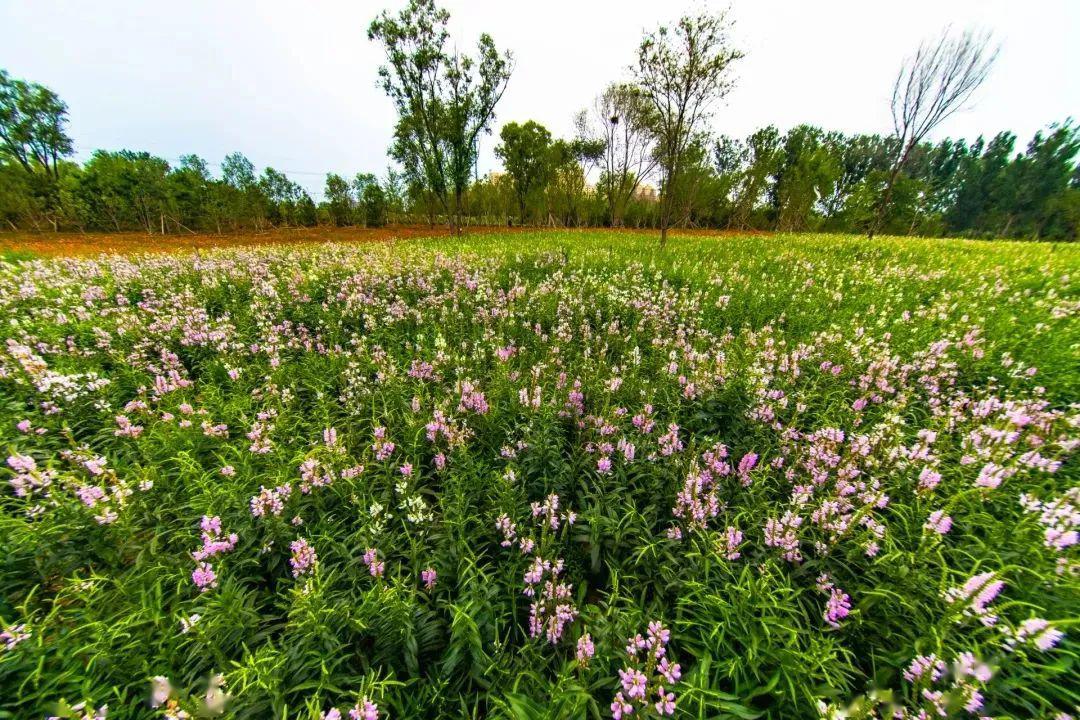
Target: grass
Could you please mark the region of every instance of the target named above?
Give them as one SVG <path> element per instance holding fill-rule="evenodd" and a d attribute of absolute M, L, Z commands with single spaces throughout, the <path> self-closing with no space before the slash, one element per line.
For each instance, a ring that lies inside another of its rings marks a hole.
<path fill-rule="evenodd" d="M 1076 707 L 1077 483 L 1080 249 L 1062 245 L 824 236 L 676 237 L 662 254 L 650 235 L 607 232 L 520 232 L 382 243 L 225 248 L 201 253 L 23 260 L 0 265 L 0 304 L 6 317 L 0 351 L 0 439 L 9 454 L 0 506 L 0 641 L 0 717 L 91 716 L 104 704 L 109 718 L 179 717 L 308 718 L 378 711 L 380 717 L 568 718 L 677 716 L 687 718 L 916 717 L 918 712 L 1005 717 L 1052 717 Z"/>

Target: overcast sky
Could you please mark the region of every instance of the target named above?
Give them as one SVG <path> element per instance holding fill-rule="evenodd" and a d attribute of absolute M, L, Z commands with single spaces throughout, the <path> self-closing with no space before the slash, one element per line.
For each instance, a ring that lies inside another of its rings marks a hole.
<path fill-rule="evenodd" d="M 216 164 L 230 151 L 243 151 L 257 167 L 274 166 L 320 196 L 325 171 L 383 173 L 394 117 L 390 102 L 375 85 L 381 49 L 366 39 L 366 25 L 384 7 L 398 8 L 405 0 L 246 2 L 217 0 L 54 2 L 50 0 L 0 0 L 0 65 L 13 75 L 51 86 L 68 104 L 78 159 L 85 159 L 94 148 L 146 150 L 171 160 L 193 152 Z M 971 108 L 947 121 L 940 134 L 970 138 L 1008 128 L 1018 134 L 1020 146 L 1038 129 L 1080 111 L 1080 0 L 905 0 L 900 4 L 865 0 L 731 0 L 737 44 L 747 55 L 737 66 L 738 87 L 715 112 L 713 130 L 741 137 L 769 122 L 785 129 L 801 122 L 852 132 L 887 132 L 891 126 L 888 104 L 892 81 L 903 57 L 947 24 L 991 30 L 1002 46 L 999 62 Z M 642 32 L 701 6 L 678 0 L 547 0 L 527 3 L 502 0 L 443 0 L 451 13 L 450 30 L 460 49 L 472 50 L 479 32 L 490 32 L 499 47 L 514 52 L 515 70 L 497 113 L 495 133 L 503 122 L 535 119 L 559 135 L 571 134 L 571 117 L 610 81 L 624 78 Z M 482 142 L 480 172 L 496 167 L 494 135 Z"/>

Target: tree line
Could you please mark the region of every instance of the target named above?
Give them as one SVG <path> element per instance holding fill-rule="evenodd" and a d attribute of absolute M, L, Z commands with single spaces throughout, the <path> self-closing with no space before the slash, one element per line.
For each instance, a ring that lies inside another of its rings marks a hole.
<path fill-rule="evenodd" d="M 504 169 L 477 177 L 480 139 L 492 132 L 496 108 L 512 75 L 514 59 L 483 34 L 473 55 L 462 54 L 447 33 L 448 13 L 429 0 L 412 0 L 399 13 L 383 12 L 368 27 L 368 38 L 385 47 L 387 63 L 379 69 L 379 82 L 399 114 L 389 154 L 394 164 L 381 179 L 367 172 L 348 178 L 328 173 L 321 203 L 283 173 L 268 167 L 260 174 L 239 152 L 225 157 L 216 176 L 202 158 L 188 154 L 175 165 L 145 152 L 99 150 L 81 165 L 68 160 L 74 145 L 66 133 L 67 107 L 49 88 L 0 73 L 0 224 L 17 229 L 139 230 L 152 233 L 237 230 L 318 225 L 445 224 L 456 230 L 474 224 L 658 228 L 662 245 L 671 226 L 742 230 L 821 231 L 1074 240 L 1080 235 L 1080 130 L 1070 119 L 1049 126 L 1022 145 L 1007 130 L 987 139 L 930 141 L 927 137 L 969 101 L 990 72 L 998 53 L 989 36 L 947 31 L 923 45 L 899 67 L 892 96 L 893 131 L 885 134 L 848 134 L 804 124 L 784 131 L 769 125 L 741 139 L 712 131 L 714 109 L 733 87 L 731 69 L 744 55 L 729 40 L 730 23 L 723 13 L 688 16 L 644 35 L 624 81 L 612 83 L 574 117 L 572 136 L 559 138 L 534 120 L 504 123 L 494 150 Z"/>

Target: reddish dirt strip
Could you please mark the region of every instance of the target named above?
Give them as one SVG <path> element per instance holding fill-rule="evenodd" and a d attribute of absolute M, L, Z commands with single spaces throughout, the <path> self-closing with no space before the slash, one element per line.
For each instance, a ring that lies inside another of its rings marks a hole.
<path fill-rule="evenodd" d="M 229 247 L 318 243 L 359 243 L 448 236 L 451 232 L 445 226 L 402 225 L 382 228 L 345 227 L 287 228 L 224 234 L 196 233 L 153 235 L 136 232 L 106 233 L 50 233 L 0 232 L 0 253 L 28 253 L 40 257 L 82 256 L 103 253 L 133 253 L 189 251 Z M 536 227 L 473 226 L 464 230 L 466 234 L 497 234 L 549 230 L 554 228 Z M 682 235 L 717 236 L 772 234 L 752 231 L 682 230 L 674 231 Z M 581 228 L 581 232 L 597 232 L 657 234 L 657 230 L 645 230 Z"/>

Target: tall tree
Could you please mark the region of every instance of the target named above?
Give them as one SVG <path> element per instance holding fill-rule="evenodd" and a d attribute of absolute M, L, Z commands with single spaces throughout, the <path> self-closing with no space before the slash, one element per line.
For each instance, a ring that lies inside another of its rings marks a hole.
<path fill-rule="evenodd" d="M 591 109 L 578 115 L 579 135 L 602 142 L 604 151 L 600 158 L 600 173 L 598 188 L 607 203 L 608 220 L 613 227 L 621 227 L 626 206 L 638 188 L 652 173 L 656 166 L 655 139 L 652 130 L 654 126 L 651 105 L 638 86 L 624 83 L 612 83 L 596 98 Z"/>
<path fill-rule="evenodd" d="M 523 124 L 512 122 L 504 125 L 500 133 L 501 144 L 495 148 L 495 154 L 503 160 L 504 167 L 511 180 L 518 205 L 520 223 L 525 224 L 527 202 L 534 193 L 544 187 L 551 166 L 550 159 L 551 133 L 541 125 L 531 120 Z"/>
<path fill-rule="evenodd" d="M 378 69 L 382 87 L 393 102 L 399 117 L 391 154 L 406 170 L 412 180 L 422 182 L 438 201 L 448 217 L 455 232 L 460 232 L 463 197 L 472 177 L 478 154 L 478 141 L 482 133 L 489 133 L 496 106 L 504 93 L 511 71 L 511 54 L 499 54 L 490 35 L 481 34 L 475 59 L 449 49 L 448 12 L 435 6 L 433 0 L 411 0 L 406 8 L 395 16 L 385 11 L 370 24 L 368 39 L 379 41 L 386 51 L 387 64 Z"/>
<path fill-rule="evenodd" d="M 180 157 L 180 166 L 168 174 L 169 193 L 172 198 L 175 212 L 174 222 L 181 227 L 187 229 L 209 227 L 216 219 L 211 200 L 214 183 L 211 177 L 207 163 L 197 155 L 191 154 Z"/>
<path fill-rule="evenodd" d="M 688 148 L 697 140 L 715 102 L 725 96 L 734 86 L 730 71 L 732 63 L 744 56 L 731 46 L 728 34 L 730 24 L 723 13 L 714 15 L 683 16 L 672 30 L 664 26 L 644 37 L 639 47 L 637 61 L 633 69 L 635 79 L 653 110 L 653 125 L 658 163 L 661 173 L 660 222 L 660 246 L 665 246 L 669 227 L 673 224 L 680 174 L 686 165 Z"/>
<path fill-rule="evenodd" d="M 381 227 L 386 224 L 387 216 L 387 194 L 374 174 L 368 173 L 358 173 L 353 182 L 353 188 L 357 205 L 357 218 L 367 227 Z"/>
<path fill-rule="evenodd" d="M 551 176 L 547 189 L 549 212 L 551 219 L 567 227 L 581 225 L 583 218 L 583 206 L 587 193 L 587 185 L 586 178 L 599 159 L 602 149 L 598 142 L 580 138 L 570 140 L 558 139 L 551 144 L 550 157 Z"/>
<path fill-rule="evenodd" d="M 810 225 L 816 209 L 831 194 L 841 171 L 838 160 L 831 154 L 829 145 L 824 142 L 824 134 L 819 128 L 803 124 L 791 129 L 785 136 L 772 194 L 776 226 L 779 231 L 791 231 L 806 230 Z"/>
<path fill-rule="evenodd" d="M 732 220 L 733 227 L 746 230 L 751 224 L 751 219 L 758 204 L 769 187 L 770 180 L 777 172 L 782 157 L 781 140 L 778 129 L 771 125 L 753 132 L 746 140 L 744 152 L 744 169 L 741 181 L 737 187 Z"/>
<path fill-rule="evenodd" d="M 263 201 L 253 163 L 239 151 L 225 157 L 222 163 L 222 174 L 227 196 L 226 207 L 235 229 L 248 222 L 256 228 L 261 228 L 264 220 Z"/>
<path fill-rule="evenodd" d="M 11 156 L 26 172 L 33 173 L 39 169 L 54 179 L 59 179 L 59 161 L 73 152 L 72 140 L 66 135 L 67 105 L 50 89 L 41 85 L 13 78 L 4 70 L 0 69 L 0 153 Z"/>
<path fill-rule="evenodd" d="M 895 80 L 891 103 L 897 151 L 868 231 L 868 237 L 872 239 L 888 213 L 896 182 L 913 149 L 945 120 L 968 103 L 973 94 L 986 79 L 998 53 L 997 48 L 990 45 L 991 36 L 967 30 L 956 36 L 947 27 L 936 40 L 921 44 L 915 55 L 904 61 Z"/>
<path fill-rule="evenodd" d="M 352 224 L 353 208 L 354 202 L 349 184 L 344 178 L 335 173 L 328 173 L 325 182 L 325 194 L 328 212 L 332 223 L 340 227 Z"/>
<path fill-rule="evenodd" d="M 258 182 L 258 187 L 264 203 L 265 213 L 272 224 L 289 226 L 299 224 L 297 218 L 298 205 L 301 199 L 302 193 L 300 186 L 288 179 L 286 175 L 267 166 Z"/>

